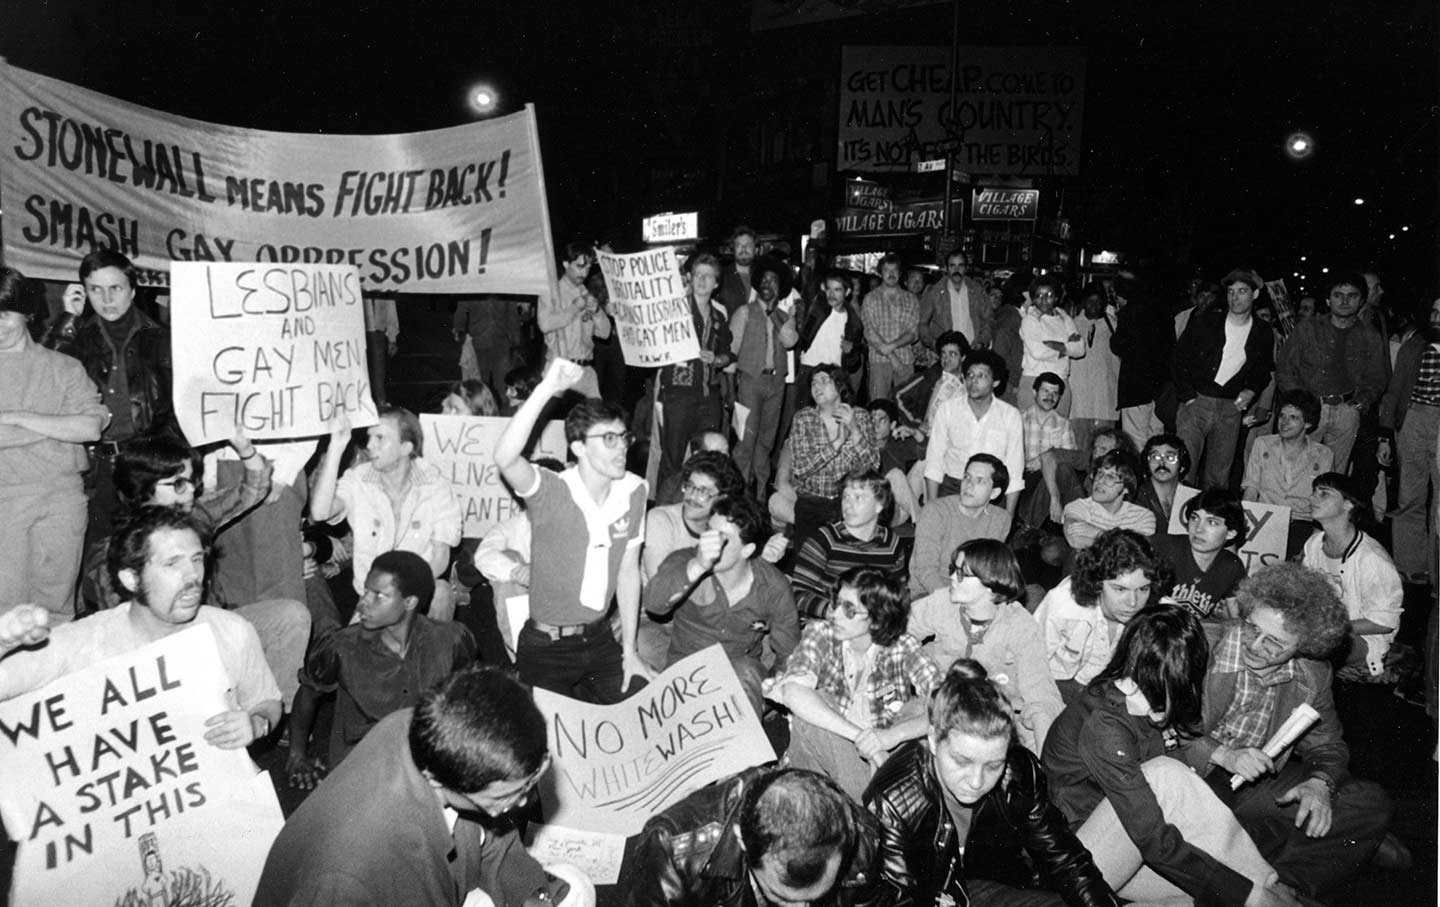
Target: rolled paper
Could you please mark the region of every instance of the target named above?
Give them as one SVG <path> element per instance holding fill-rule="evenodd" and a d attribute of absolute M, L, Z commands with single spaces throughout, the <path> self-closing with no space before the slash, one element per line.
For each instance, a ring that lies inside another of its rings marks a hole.
<path fill-rule="evenodd" d="M 1295 708 L 1287 719 L 1262 748 L 1263 752 L 1273 760 L 1297 740 L 1319 720 L 1319 713 L 1307 703 L 1301 703 Z M 1231 775 L 1230 786 L 1233 791 L 1246 781 L 1239 773 Z"/>

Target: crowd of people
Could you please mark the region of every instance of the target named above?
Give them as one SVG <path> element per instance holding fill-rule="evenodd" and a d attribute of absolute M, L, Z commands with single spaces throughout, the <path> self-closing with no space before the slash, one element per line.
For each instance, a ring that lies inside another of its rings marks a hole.
<path fill-rule="evenodd" d="M 234 705 L 210 720 L 212 746 L 286 746 L 285 780 L 312 793 L 290 818 L 265 863 L 256 904 L 460 904 L 476 888 L 495 904 L 582 903 L 595 896 L 583 876 L 527 855 L 515 829 L 538 815 L 531 792 L 550 764 L 534 686 L 596 704 L 618 703 L 675 662 L 718 643 L 781 758 L 697 791 L 654 816 L 627 855 L 619 897 L 630 905 L 1194 903 L 1255 906 L 1312 903 L 1368 866 L 1408 866 L 1384 789 L 1352 775 L 1334 693 L 1348 684 L 1404 683 L 1393 647 L 1407 584 L 1433 587 L 1436 545 L 1429 499 L 1440 430 L 1440 299 L 1410 314 L 1387 305 L 1376 274 L 1339 271 L 1293 311 L 1249 268 L 1191 283 L 1178 313 L 1155 284 L 1121 273 L 1073 291 L 1052 273 L 981 280 L 958 249 L 936 276 L 886 254 L 873 276 L 759 254 L 754 230 L 739 227 L 725 259 L 701 249 L 683 269 L 699 356 L 647 372 L 643 393 L 629 393 L 593 249 L 573 242 L 559 252 L 559 282 L 549 298 L 461 303 L 453 325 L 465 374 L 435 405 L 436 412 L 506 417 L 492 460 L 519 509 L 479 538 L 465 538 L 456 488 L 427 458 L 418 415 L 387 403 L 359 438 L 342 410 L 318 444 L 251 439 L 239 425 L 228 443 L 200 451 L 185 443 L 172 408 L 169 330 L 139 306 L 134 266 L 111 250 L 86 255 L 54 318 L 38 284 L 0 268 L 0 544 L 0 699 L 28 693 L 69 672 L 202 623 L 212 627 Z M 1246 501 L 1290 508 L 1285 554 L 1255 561 Z M 1274 751 L 1266 743 L 1301 703 L 1322 717 L 1297 743 Z M 374 304 L 367 337 L 381 369 L 395 342 L 393 311 Z M 563 420 L 568 465 L 533 456 L 534 438 L 547 420 Z M 533 357 L 522 338 L 531 317 L 545 348 Z M 329 741 L 311 740 L 333 696 Z M 1433 672 L 1416 686 L 1435 716 Z"/>

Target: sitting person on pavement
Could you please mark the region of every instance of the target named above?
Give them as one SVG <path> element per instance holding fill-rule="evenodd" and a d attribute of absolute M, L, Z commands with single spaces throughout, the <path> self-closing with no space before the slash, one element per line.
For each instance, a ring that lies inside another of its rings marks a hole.
<path fill-rule="evenodd" d="M 961 478 L 959 494 L 943 496 L 927 502 L 917 521 L 913 552 L 910 561 L 910 589 L 912 596 L 920 597 L 945 588 L 954 550 L 960 545 L 973 539 L 985 538 L 1003 541 L 1009 536 L 1012 519 L 1002 504 L 1011 478 L 1003 462 L 991 454 L 977 452 L 967 463 Z"/>
<path fill-rule="evenodd" d="M 1127 500 L 1136 492 L 1138 477 L 1133 459 L 1121 452 L 1111 451 L 1093 461 L 1089 481 L 1090 495 L 1067 504 L 1063 511 L 1063 524 L 1066 541 L 1077 551 L 1089 547 L 1102 532 L 1117 528 L 1132 530 L 1143 536 L 1153 535 L 1156 530 L 1155 516 L 1151 511 Z"/>

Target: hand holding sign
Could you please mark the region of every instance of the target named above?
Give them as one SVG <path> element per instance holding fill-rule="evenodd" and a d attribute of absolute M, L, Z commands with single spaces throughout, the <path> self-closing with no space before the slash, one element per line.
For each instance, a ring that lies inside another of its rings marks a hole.
<path fill-rule="evenodd" d="M 29 604 L 22 604 L 0 615 L 0 655 L 18 647 L 38 644 L 48 638 L 50 632 L 48 611 L 39 605 Z"/>

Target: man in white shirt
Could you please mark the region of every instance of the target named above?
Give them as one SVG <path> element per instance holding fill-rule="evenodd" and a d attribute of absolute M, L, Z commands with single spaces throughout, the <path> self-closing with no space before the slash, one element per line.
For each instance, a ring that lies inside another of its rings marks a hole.
<path fill-rule="evenodd" d="M 1024 463 L 1024 444 L 1022 420 L 1018 409 L 994 396 L 1008 378 L 1004 361 L 991 350 L 971 350 L 962 365 L 967 394 L 947 400 L 936 411 L 927 448 L 924 472 L 926 483 L 927 500 L 932 501 L 944 494 L 959 493 L 966 464 L 975 453 L 989 453 L 999 458 L 1011 476 L 1022 475 Z M 1004 506 L 1013 518 L 1018 500 L 1018 490 L 1006 493 Z"/>

